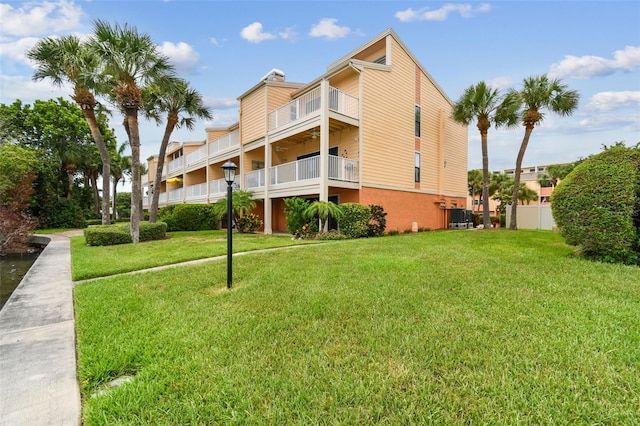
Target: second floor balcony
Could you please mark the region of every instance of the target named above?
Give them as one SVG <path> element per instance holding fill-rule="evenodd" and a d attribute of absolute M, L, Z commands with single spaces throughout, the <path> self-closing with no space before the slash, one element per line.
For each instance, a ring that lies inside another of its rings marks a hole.
<path fill-rule="evenodd" d="M 312 157 L 278 165 L 270 168 L 270 185 L 275 185 L 290 184 L 298 182 L 302 182 L 320 178 L 320 156 Z M 357 183 L 359 179 L 359 161 L 330 155 L 328 157 L 328 176 L 329 180 Z M 246 189 L 260 188 L 265 186 L 265 169 L 259 169 L 245 174 L 245 185 Z"/>

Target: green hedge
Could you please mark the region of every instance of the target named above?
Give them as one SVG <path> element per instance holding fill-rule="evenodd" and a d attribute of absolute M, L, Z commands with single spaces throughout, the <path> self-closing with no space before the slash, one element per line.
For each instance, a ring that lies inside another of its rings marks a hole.
<path fill-rule="evenodd" d="M 551 198 L 553 216 L 563 236 L 568 244 L 579 246 L 582 254 L 586 257 L 602 261 L 615 263 L 640 264 L 640 149 L 617 145 L 580 163 L 555 189 Z"/>
<path fill-rule="evenodd" d="M 176 231 L 188 231 L 211 230 L 217 229 L 221 218 L 215 211 L 214 205 L 210 204 L 179 204 L 175 205 L 171 205 L 161 208 L 158 212 L 158 220 L 167 223 L 167 229 L 169 232 Z"/>
<path fill-rule="evenodd" d="M 122 224 L 104 225 L 93 225 L 86 228 L 84 232 L 86 243 L 91 246 L 103 246 L 132 243 L 130 232 L 130 223 L 120 223 Z M 162 222 L 153 223 L 145 222 L 140 222 L 139 229 L 139 241 L 142 242 L 162 239 L 166 236 L 167 224 Z"/>
<path fill-rule="evenodd" d="M 340 205 L 345 215 L 340 219 L 340 231 L 349 238 L 359 238 L 366 237 L 368 234 L 371 211 L 369 207 L 358 203 L 345 203 Z"/>

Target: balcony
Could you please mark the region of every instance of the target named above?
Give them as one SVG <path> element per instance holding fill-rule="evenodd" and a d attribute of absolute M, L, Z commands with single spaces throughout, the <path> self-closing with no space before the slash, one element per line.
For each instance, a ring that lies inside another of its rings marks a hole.
<path fill-rule="evenodd" d="M 275 110 L 269 114 L 269 131 L 275 130 L 288 124 L 319 112 L 321 103 L 321 93 L 320 86 L 294 100 Z M 357 119 L 359 114 L 359 99 L 334 87 L 330 87 L 328 100 L 329 110 L 339 113 L 352 118 Z"/>
<path fill-rule="evenodd" d="M 270 172 L 270 184 L 275 185 L 288 184 L 316 179 L 320 179 L 320 156 L 311 157 L 271 167 Z M 359 178 L 358 161 L 331 155 L 329 155 L 329 168 L 328 179 L 333 180 L 357 183 Z M 245 176 L 245 185 L 247 189 L 264 187 L 265 183 L 265 176 L 264 169 L 248 172 Z"/>
<path fill-rule="evenodd" d="M 184 161 L 184 157 L 179 157 L 167 163 L 167 174 L 170 174 L 179 171 L 183 168 Z"/>
<path fill-rule="evenodd" d="M 227 184 L 225 179 L 217 179 L 219 180 L 209 181 L 209 195 L 215 195 L 226 194 L 227 188 Z M 238 181 L 238 177 L 236 176 L 232 185 L 233 190 L 236 190 L 240 188 Z"/>
<path fill-rule="evenodd" d="M 211 157 L 215 155 L 220 152 L 227 150 L 227 149 L 239 146 L 239 132 L 240 131 L 236 130 L 215 140 L 209 142 L 209 156 Z"/>

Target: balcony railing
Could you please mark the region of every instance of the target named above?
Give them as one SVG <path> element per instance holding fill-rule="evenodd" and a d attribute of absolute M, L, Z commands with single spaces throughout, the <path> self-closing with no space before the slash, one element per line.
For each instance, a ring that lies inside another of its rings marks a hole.
<path fill-rule="evenodd" d="M 189 166 L 193 164 L 197 163 L 201 161 L 206 160 L 207 156 L 207 146 L 205 145 L 196 150 L 191 152 L 186 155 L 186 166 Z"/>
<path fill-rule="evenodd" d="M 207 183 L 205 182 L 206 183 L 202 183 L 194 185 L 187 186 L 186 189 L 187 193 L 186 194 L 187 198 L 207 197 Z"/>
<path fill-rule="evenodd" d="M 170 202 L 181 201 L 182 201 L 183 197 L 183 188 L 178 188 L 169 191 L 169 197 L 168 197 Z"/>
<path fill-rule="evenodd" d="M 321 102 L 321 91 L 319 87 L 293 100 L 269 114 L 269 130 L 273 130 L 305 117 L 319 111 Z M 359 103 L 358 98 L 331 86 L 329 89 L 329 109 L 353 118 L 358 118 L 359 110 Z"/>
<path fill-rule="evenodd" d="M 359 180 L 358 161 L 341 157 L 329 155 L 329 179 L 351 182 L 358 182 Z"/>
<path fill-rule="evenodd" d="M 171 161 L 167 164 L 167 173 L 171 173 L 175 171 L 179 170 L 183 168 L 184 161 L 184 157 L 181 156 Z"/>
<path fill-rule="evenodd" d="M 264 187 L 265 185 L 265 169 L 260 169 L 249 172 L 245 174 L 245 187 L 248 189 Z"/>
<path fill-rule="evenodd" d="M 278 185 L 320 178 L 320 156 L 312 157 L 283 164 L 271 167 L 270 172 L 270 185 Z M 330 155 L 328 167 L 329 167 L 328 175 L 329 179 L 350 182 L 358 182 L 359 178 L 359 161 Z M 245 175 L 245 182 L 247 189 L 263 187 L 265 183 L 264 169 L 250 172 Z"/>
<path fill-rule="evenodd" d="M 210 142 L 209 143 L 209 155 L 213 155 L 217 153 L 225 150 L 232 147 L 239 146 L 239 131 L 237 130 Z"/>
<path fill-rule="evenodd" d="M 217 179 L 219 180 L 209 181 L 209 192 L 211 195 L 216 194 L 221 194 L 226 193 L 227 189 L 227 184 L 225 179 Z M 238 181 L 238 177 L 236 176 L 232 185 L 233 190 L 236 190 L 240 188 L 239 182 Z"/>

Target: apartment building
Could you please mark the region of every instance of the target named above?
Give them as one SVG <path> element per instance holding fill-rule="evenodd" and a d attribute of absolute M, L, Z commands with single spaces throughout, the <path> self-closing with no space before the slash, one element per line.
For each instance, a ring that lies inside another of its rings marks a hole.
<path fill-rule="evenodd" d="M 450 209 L 466 208 L 467 192 L 467 128 L 451 120 L 452 102 L 393 30 L 389 29 L 328 66 L 316 79 L 307 83 L 287 83 L 285 73 L 275 69 L 239 97 L 239 122 L 229 127 L 206 128 L 207 139 L 199 142 L 171 144 L 167 151 L 162 184 L 153 189 L 147 176 L 155 176 L 157 158 L 148 158 L 148 175 L 142 179 L 146 208 L 151 191 L 160 190 L 160 206 L 179 203 L 214 203 L 227 195 L 221 167 L 228 159 L 239 165 L 235 187 L 252 191 L 258 204 L 255 212 L 264 220 L 263 233 L 286 232 L 284 199 L 294 196 L 340 203 L 381 204 L 387 213 L 387 230 L 404 230 L 418 227 L 436 229 L 448 227 Z"/>

